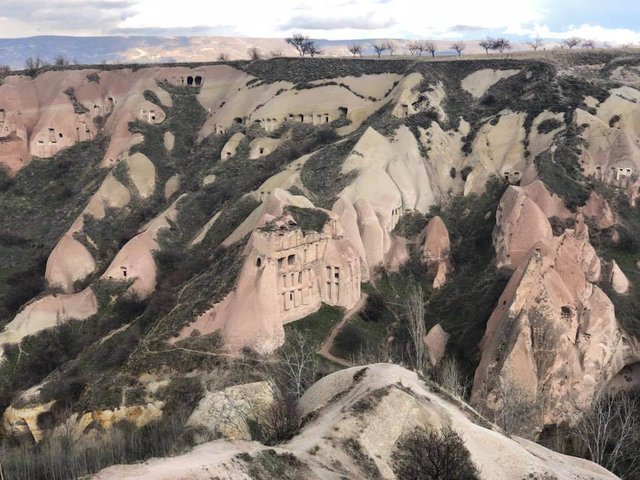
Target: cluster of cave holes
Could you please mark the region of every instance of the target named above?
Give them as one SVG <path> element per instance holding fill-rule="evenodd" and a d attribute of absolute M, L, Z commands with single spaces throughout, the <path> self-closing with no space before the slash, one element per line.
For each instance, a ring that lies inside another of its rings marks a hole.
<path fill-rule="evenodd" d="M 570 306 L 565 305 L 561 307 L 561 313 L 560 315 L 562 320 L 569 321 L 570 321 L 573 315 L 573 312 Z"/>
<path fill-rule="evenodd" d="M 201 86 L 202 84 L 202 77 L 200 76 L 187 76 L 186 82 L 187 86 Z M 184 78 L 183 80 L 182 78 L 183 82 L 184 84 Z"/>

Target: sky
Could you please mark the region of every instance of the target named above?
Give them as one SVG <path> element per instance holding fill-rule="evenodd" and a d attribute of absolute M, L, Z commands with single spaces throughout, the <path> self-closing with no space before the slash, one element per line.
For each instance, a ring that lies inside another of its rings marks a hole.
<path fill-rule="evenodd" d="M 253 37 L 282 37 L 299 31 L 314 38 L 335 40 L 377 38 L 479 39 L 488 36 L 505 36 L 517 41 L 539 36 L 544 39 L 560 39 L 574 36 L 612 44 L 640 43 L 640 0 L 594 1 L 590 0 L 446 0 L 438 2 L 431 0 L 223 0 L 0 0 L 0 38 L 12 38 L 39 35 L 67 35 L 90 36 L 115 35 L 143 35 L 190 36 L 213 35 Z"/>

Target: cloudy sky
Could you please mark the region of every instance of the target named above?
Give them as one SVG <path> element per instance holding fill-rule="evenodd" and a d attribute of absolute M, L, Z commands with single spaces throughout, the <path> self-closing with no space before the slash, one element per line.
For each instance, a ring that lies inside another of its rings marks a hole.
<path fill-rule="evenodd" d="M 575 36 L 611 43 L 640 43 L 640 0 L 483 0 L 428 1 L 423 0 L 208 0 L 0 0 L 0 38 L 51 34 L 56 35 L 216 35 L 262 37 L 281 37 L 295 31 L 301 31 L 315 38 L 338 39 L 373 38 L 410 38 L 475 39 L 490 35 L 504 35 L 517 40 L 538 35 L 547 39 Z"/>

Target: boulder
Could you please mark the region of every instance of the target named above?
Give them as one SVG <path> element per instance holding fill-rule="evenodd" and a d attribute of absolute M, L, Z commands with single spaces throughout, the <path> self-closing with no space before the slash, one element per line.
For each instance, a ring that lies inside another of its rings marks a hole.
<path fill-rule="evenodd" d="M 611 284 L 615 292 L 619 294 L 624 294 L 628 293 L 630 283 L 628 279 L 624 273 L 620 268 L 615 260 L 613 260 L 610 267 L 610 278 Z"/>
<path fill-rule="evenodd" d="M 437 366 L 445 355 L 447 343 L 450 335 L 445 331 L 439 323 L 432 327 L 424 338 L 424 342 L 427 348 L 427 352 L 431 365 Z"/>
<path fill-rule="evenodd" d="M 237 385 L 213 392 L 207 392 L 191 415 L 187 422 L 188 426 L 205 428 L 215 435 L 234 440 L 251 440 L 251 433 L 248 421 L 259 421 L 267 408 L 274 402 L 274 392 L 267 381 L 253 383 Z"/>

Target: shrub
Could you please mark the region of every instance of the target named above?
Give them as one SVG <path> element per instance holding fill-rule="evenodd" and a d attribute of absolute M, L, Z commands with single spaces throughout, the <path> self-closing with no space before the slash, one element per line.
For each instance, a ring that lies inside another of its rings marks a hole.
<path fill-rule="evenodd" d="M 559 120 L 555 118 L 551 118 L 543 121 L 538 124 L 537 130 L 539 134 L 546 134 L 552 132 L 552 131 L 562 127 L 563 123 Z"/>
<path fill-rule="evenodd" d="M 367 300 L 364 308 L 361 314 L 362 319 L 366 322 L 375 322 L 379 321 L 387 309 L 384 297 L 381 293 L 373 293 L 367 297 Z"/>
<path fill-rule="evenodd" d="M 615 115 L 611 117 L 609 121 L 609 127 L 613 128 L 621 119 L 621 116 L 619 115 Z"/>
<path fill-rule="evenodd" d="M 98 73 L 97 72 L 93 72 L 89 74 L 88 74 L 86 78 L 90 82 L 98 84 L 100 83 L 100 77 Z"/>
<path fill-rule="evenodd" d="M 264 443 L 268 445 L 273 445 L 281 443 L 290 439 L 299 432 L 301 425 L 301 415 L 297 399 L 293 396 L 289 395 L 282 395 L 275 399 L 267 409 L 263 413 L 257 426 L 258 434 L 258 438 Z"/>
<path fill-rule="evenodd" d="M 302 208 L 294 206 L 287 206 L 286 211 L 292 215 L 296 221 L 298 225 L 305 233 L 310 231 L 321 232 L 326 223 L 329 221 L 329 216 L 322 210 L 310 208 Z"/>
<path fill-rule="evenodd" d="M 419 427 L 405 435 L 398 441 L 393 457 L 393 470 L 397 477 L 406 480 L 474 480 L 478 478 L 478 472 L 460 435 L 448 427 L 443 427 L 440 431 Z"/>

